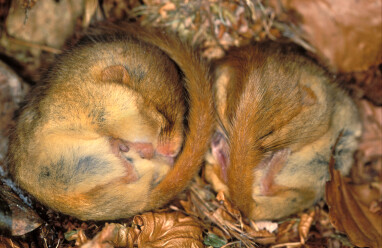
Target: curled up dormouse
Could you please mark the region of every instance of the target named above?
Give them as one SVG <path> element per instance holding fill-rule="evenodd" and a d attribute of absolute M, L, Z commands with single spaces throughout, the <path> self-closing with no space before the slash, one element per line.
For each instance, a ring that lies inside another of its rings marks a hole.
<path fill-rule="evenodd" d="M 208 67 L 188 45 L 172 35 L 153 29 L 146 30 L 136 25 L 125 24 L 117 26 L 109 24 L 106 33 L 90 37 L 60 57 L 40 84 L 30 95 L 27 104 L 22 110 L 10 144 L 9 157 L 10 170 L 16 183 L 42 203 L 56 210 L 83 220 L 107 220 L 123 218 L 162 206 L 184 189 L 200 167 L 209 144 L 213 126 L 213 107 L 211 86 Z"/>
<path fill-rule="evenodd" d="M 265 43 L 233 49 L 227 56 L 214 64 L 214 87 L 218 120 L 210 151 L 207 155 L 206 176 L 216 191 L 223 191 L 246 215 L 255 220 L 267 220 L 278 219 L 300 211 L 310 206 L 323 196 L 326 181 L 329 180 L 329 162 L 333 147 L 338 139 L 334 155 L 336 168 L 344 174 L 348 173 L 353 162 L 353 153 L 357 146 L 357 141 L 361 134 L 361 126 L 356 107 L 348 95 L 334 83 L 324 70 L 309 59 L 303 56 L 293 47 L 272 43 Z"/>

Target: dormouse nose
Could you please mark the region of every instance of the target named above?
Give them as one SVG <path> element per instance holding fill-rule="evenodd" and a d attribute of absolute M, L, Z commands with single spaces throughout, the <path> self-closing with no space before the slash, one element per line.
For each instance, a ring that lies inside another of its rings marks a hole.
<path fill-rule="evenodd" d="M 172 142 L 166 142 L 168 143 L 160 144 L 159 144 L 156 150 L 156 153 L 162 157 L 166 162 L 172 166 L 174 163 L 175 159 L 179 152 L 179 147 L 176 143 Z"/>
<path fill-rule="evenodd" d="M 170 157 L 173 158 L 177 156 L 178 152 L 178 146 L 177 148 L 176 144 L 169 142 L 170 143 L 160 144 L 159 144 L 156 150 L 157 153 L 161 155 L 166 157 Z"/>
<path fill-rule="evenodd" d="M 129 146 L 131 150 L 135 151 L 140 154 L 141 158 L 148 159 L 154 158 L 153 157 L 155 152 L 154 149 L 153 145 L 150 143 L 138 142 L 134 142 L 136 143 L 129 143 Z"/>

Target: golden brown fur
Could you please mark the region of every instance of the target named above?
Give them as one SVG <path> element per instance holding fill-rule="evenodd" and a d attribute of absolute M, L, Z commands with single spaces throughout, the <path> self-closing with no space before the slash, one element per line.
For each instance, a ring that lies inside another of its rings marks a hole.
<path fill-rule="evenodd" d="M 125 218 L 140 212 L 156 208 L 166 203 L 186 187 L 191 178 L 198 170 L 208 146 L 213 126 L 213 109 L 211 85 L 208 74 L 208 67 L 193 51 L 189 46 L 170 35 L 157 30 L 145 30 L 135 25 L 122 28 L 109 24 L 101 36 L 91 37 L 90 41 L 78 46 L 61 57 L 48 75 L 44 83 L 31 94 L 31 99 L 22 112 L 10 145 L 9 158 L 11 172 L 16 182 L 40 201 L 54 209 L 81 219 L 99 220 Z M 188 129 L 183 126 L 187 117 Z M 188 104 L 184 99 L 189 98 Z M 185 106 L 189 106 L 188 113 Z"/>
<path fill-rule="evenodd" d="M 335 158 L 339 169 L 346 174 L 349 170 L 352 162 L 352 156 L 361 132 L 361 128 L 356 108 L 348 96 L 334 84 L 325 71 L 308 59 L 300 55 L 291 47 L 272 43 L 243 47 L 232 51 L 224 58 L 216 63 L 215 82 L 216 104 L 220 122 L 211 146 L 212 150 L 206 159 L 210 164 L 206 167 L 208 178 L 216 190 L 223 190 L 242 211 L 253 219 L 278 219 L 308 207 L 323 195 L 324 186 L 328 176 L 328 163 L 332 146 L 342 131 L 343 135 L 336 150 Z"/>

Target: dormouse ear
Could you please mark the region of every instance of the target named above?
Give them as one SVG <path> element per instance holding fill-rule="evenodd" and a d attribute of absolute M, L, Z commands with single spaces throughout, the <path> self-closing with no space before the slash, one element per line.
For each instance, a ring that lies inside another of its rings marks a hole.
<path fill-rule="evenodd" d="M 272 152 L 272 154 L 268 157 L 264 159 L 263 159 L 259 165 L 262 168 L 271 168 L 271 170 L 277 170 L 277 171 L 281 170 L 287 161 L 291 152 L 290 148 L 285 148 Z"/>
<path fill-rule="evenodd" d="M 103 70 L 101 73 L 101 80 L 107 82 L 111 82 L 109 81 L 127 84 L 129 82 L 130 78 L 128 72 L 124 66 L 120 65 L 112 65 L 114 66 L 109 66 L 104 69 Z"/>
<path fill-rule="evenodd" d="M 263 177 L 261 181 L 262 189 L 262 194 L 265 195 L 275 195 L 278 189 L 274 183 L 274 180 L 276 176 L 283 168 L 286 164 L 288 160 L 291 151 L 289 148 L 285 148 L 279 150 L 272 153 L 270 157 L 263 159 L 263 160 L 259 165 L 260 167 L 265 169 L 267 171 L 265 175 Z"/>
<path fill-rule="evenodd" d="M 302 86 L 301 88 L 302 98 L 302 102 L 304 106 L 309 106 L 314 105 L 317 101 L 317 97 L 315 93 L 309 88 L 305 86 Z"/>

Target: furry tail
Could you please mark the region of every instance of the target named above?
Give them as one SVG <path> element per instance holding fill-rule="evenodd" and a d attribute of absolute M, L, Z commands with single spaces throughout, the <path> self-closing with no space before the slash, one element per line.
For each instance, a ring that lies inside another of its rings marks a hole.
<path fill-rule="evenodd" d="M 243 91 L 240 95 L 238 101 L 234 107 L 234 113 L 226 129 L 228 133 L 230 152 L 230 158 L 229 165 L 227 170 L 229 191 L 231 199 L 236 206 L 246 214 L 249 215 L 251 209 L 255 208 L 255 203 L 252 199 L 252 192 L 254 180 L 254 170 L 269 154 L 281 149 L 286 148 L 291 140 L 289 133 L 283 133 L 279 131 L 294 117 L 300 113 L 301 109 L 298 100 L 300 97 L 300 93 L 297 88 L 281 82 L 295 82 L 296 78 L 289 78 L 282 75 L 278 75 L 278 80 L 272 79 L 267 70 L 268 65 L 264 62 L 267 58 L 264 54 L 261 49 L 249 48 L 234 57 L 225 58 L 230 65 L 237 60 L 240 67 L 238 69 L 240 73 L 239 77 L 231 78 L 232 84 L 243 85 Z"/>
<path fill-rule="evenodd" d="M 162 30 L 154 29 L 149 29 L 130 23 L 123 23 L 118 25 L 108 24 L 107 30 L 114 30 L 118 32 L 124 33 L 143 41 L 158 47 L 168 55 L 179 67 L 184 75 L 185 81 L 185 85 L 188 95 L 189 112 L 187 117 L 189 128 L 181 154 L 179 155 L 173 168 L 162 181 L 159 185 L 155 187 L 151 193 L 150 202 L 144 209 L 147 210 L 159 207 L 169 201 L 186 188 L 189 182 L 198 171 L 203 161 L 204 156 L 208 149 L 214 126 L 214 111 L 212 85 L 210 77 L 210 68 L 208 63 L 199 57 L 194 49 L 188 44 L 173 35 L 169 34 Z"/>

